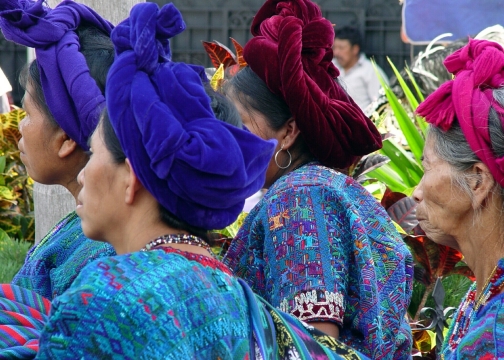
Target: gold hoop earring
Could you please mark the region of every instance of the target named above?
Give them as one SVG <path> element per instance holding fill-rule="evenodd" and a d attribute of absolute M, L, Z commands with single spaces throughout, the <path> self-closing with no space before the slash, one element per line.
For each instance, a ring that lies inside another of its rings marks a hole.
<path fill-rule="evenodd" d="M 277 158 L 280 152 L 283 151 L 283 144 L 282 146 L 276 153 L 274 157 L 275 162 L 278 168 L 282 169 L 286 169 L 290 166 L 292 162 L 292 158 L 291 154 L 288 149 L 285 150 L 289 156 L 289 160 L 287 165 L 283 167 L 279 165 L 278 160 Z"/>

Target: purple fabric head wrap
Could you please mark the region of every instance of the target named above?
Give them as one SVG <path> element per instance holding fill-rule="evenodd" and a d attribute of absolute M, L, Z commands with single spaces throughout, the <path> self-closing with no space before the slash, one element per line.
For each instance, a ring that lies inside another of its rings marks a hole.
<path fill-rule="evenodd" d="M 267 167 L 275 147 L 276 141 L 265 141 L 247 131 L 235 127 L 216 119 L 213 113 L 202 83 L 205 73 L 202 67 L 171 61 L 168 39 L 183 31 L 185 26 L 180 13 L 173 4 L 165 5 L 160 11 L 154 2 L 134 5 L 128 18 L 114 29 L 111 37 L 116 49 L 116 58 L 109 72 L 106 93 L 107 105 L 111 122 L 127 157 L 142 184 L 163 206 L 177 217 L 191 225 L 207 229 L 223 228 L 233 222 L 243 208 L 244 200 L 263 186 Z"/>
<path fill-rule="evenodd" d="M 497 157 L 492 148 L 488 125 L 490 108 L 494 109 L 499 117 L 504 128 L 504 108 L 493 98 L 493 90 L 504 87 L 504 50 L 499 44 L 491 41 L 470 39 L 468 44 L 447 57 L 444 64 L 448 71 L 456 77 L 445 83 L 425 100 L 417 109 L 417 113 L 425 118 L 428 123 L 447 131 L 457 119 L 470 147 L 483 163 L 487 165 L 494 178 L 500 185 L 504 187 L 504 157 Z"/>
<path fill-rule="evenodd" d="M 0 5 L 0 26 L 6 39 L 22 45 L 35 48 L 43 91 L 49 109 L 55 120 L 71 139 L 75 140 L 82 148 L 87 149 L 88 138 L 98 123 L 99 115 L 105 104 L 105 99 L 95 81 L 90 75 L 84 56 L 79 52 L 80 46 L 78 37 L 75 31 L 82 23 L 96 27 L 106 34 L 110 34 L 113 26 L 87 6 L 70 1 L 63 1 L 53 10 L 43 7 L 43 0 L 1 0 Z"/>

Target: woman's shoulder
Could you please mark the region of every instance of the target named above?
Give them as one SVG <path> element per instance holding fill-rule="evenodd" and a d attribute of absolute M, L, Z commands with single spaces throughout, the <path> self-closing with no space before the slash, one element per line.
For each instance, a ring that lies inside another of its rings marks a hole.
<path fill-rule="evenodd" d="M 331 193 L 338 197 L 345 197 L 351 199 L 366 197 L 372 198 L 372 196 L 358 183 L 352 178 L 338 171 L 316 163 L 312 163 L 304 166 L 283 176 L 272 185 L 264 197 L 266 199 L 274 197 L 279 194 L 284 194 L 284 196 L 295 196 L 307 191 L 322 190 L 326 193 Z"/>
<path fill-rule="evenodd" d="M 126 284 L 130 283 L 136 279 L 146 276 L 152 275 L 151 281 L 164 277 L 175 276 L 180 279 L 189 276 L 197 269 L 201 269 L 208 268 L 230 273 L 228 269 L 216 260 L 203 256 L 180 251 L 167 247 L 163 247 L 158 249 L 149 251 L 142 251 L 125 254 L 106 257 L 98 259 L 89 264 L 83 269 L 78 277 L 75 281 L 75 284 L 90 284 L 107 285 L 101 282 L 102 277 L 113 279 L 119 286 L 122 281 Z"/>
<path fill-rule="evenodd" d="M 248 339 L 248 333 L 246 313 L 247 307 L 237 280 L 220 270 L 211 259 L 207 263 L 189 258 L 181 252 L 167 252 L 159 250 L 119 255 L 100 259 L 88 265 L 81 273 L 69 290 L 53 302 L 50 324 L 45 330 L 46 350 L 54 355 L 61 343 L 60 338 L 65 337 L 65 350 L 77 355 L 86 354 L 99 354 L 107 358 L 118 354 L 110 346 L 115 343 L 127 346 L 134 344 L 130 349 L 133 358 L 153 348 L 161 358 L 164 351 L 181 351 L 182 358 L 193 351 L 194 346 L 204 346 L 188 335 L 197 333 L 199 337 L 213 336 L 220 331 L 217 327 L 228 325 L 236 330 L 242 339 Z M 73 329 L 70 335 L 60 334 L 63 327 Z M 86 343 L 78 339 L 86 337 Z"/>
<path fill-rule="evenodd" d="M 330 186 L 335 183 L 344 182 L 349 178 L 342 173 L 317 163 L 309 163 L 283 176 L 276 181 L 271 188 L 280 190 L 286 188 L 290 188 L 293 186 Z"/>
<path fill-rule="evenodd" d="M 451 358 L 463 358 L 477 354 L 479 358 L 500 359 L 504 358 L 504 292 L 493 298 L 487 305 L 483 307 L 472 322 L 467 334 L 462 338 L 455 352 Z"/>

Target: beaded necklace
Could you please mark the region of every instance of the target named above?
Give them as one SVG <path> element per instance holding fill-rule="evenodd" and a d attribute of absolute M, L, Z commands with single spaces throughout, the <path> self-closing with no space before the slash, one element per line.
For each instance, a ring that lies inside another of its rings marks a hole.
<path fill-rule="evenodd" d="M 471 324 L 479 310 L 487 304 L 492 298 L 500 293 L 504 287 L 504 270 L 498 265 L 493 270 L 486 282 L 479 297 L 476 300 L 476 287 L 469 291 L 464 301 L 461 305 L 458 312 L 457 317 L 454 321 L 452 332 L 448 340 L 448 346 L 452 351 L 456 349 L 464 336 L 466 335 Z"/>
<path fill-rule="evenodd" d="M 184 244 L 196 246 L 201 247 L 208 251 L 212 254 L 210 246 L 202 239 L 193 235 L 183 234 L 167 234 L 157 238 L 153 240 L 147 244 L 139 251 L 148 251 L 153 249 L 161 245 L 166 244 Z"/>

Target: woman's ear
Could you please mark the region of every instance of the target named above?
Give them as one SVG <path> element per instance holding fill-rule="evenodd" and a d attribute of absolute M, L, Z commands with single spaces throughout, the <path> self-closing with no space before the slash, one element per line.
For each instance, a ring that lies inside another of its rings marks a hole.
<path fill-rule="evenodd" d="M 65 133 L 62 129 L 58 129 L 56 135 L 55 133 L 55 137 L 56 145 L 58 150 L 58 154 L 59 158 L 63 159 L 67 157 L 73 153 L 78 147 L 78 144 Z"/>
<path fill-rule="evenodd" d="M 283 125 L 282 130 L 284 132 L 283 137 L 279 142 L 285 150 L 286 150 L 293 146 L 294 144 L 301 132 L 294 118 L 292 117 Z"/>
<path fill-rule="evenodd" d="M 140 182 L 133 169 L 129 160 L 130 159 L 125 159 L 125 165 L 124 172 L 125 170 L 124 178 L 126 186 L 125 196 L 125 200 L 126 204 L 131 205 L 133 204 L 137 195 L 139 190 L 143 188 L 143 186 Z"/>
<path fill-rule="evenodd" d="M 482 162 L 477 162 L 471 170 L 472 174 L 470 182 L 470 187 L 473 194 L 473 208 L 477 209 L 482 207 L 487 201 L 495 187 L 496 183 L 495 180 L 490 172 L 488 167 Z"/>

